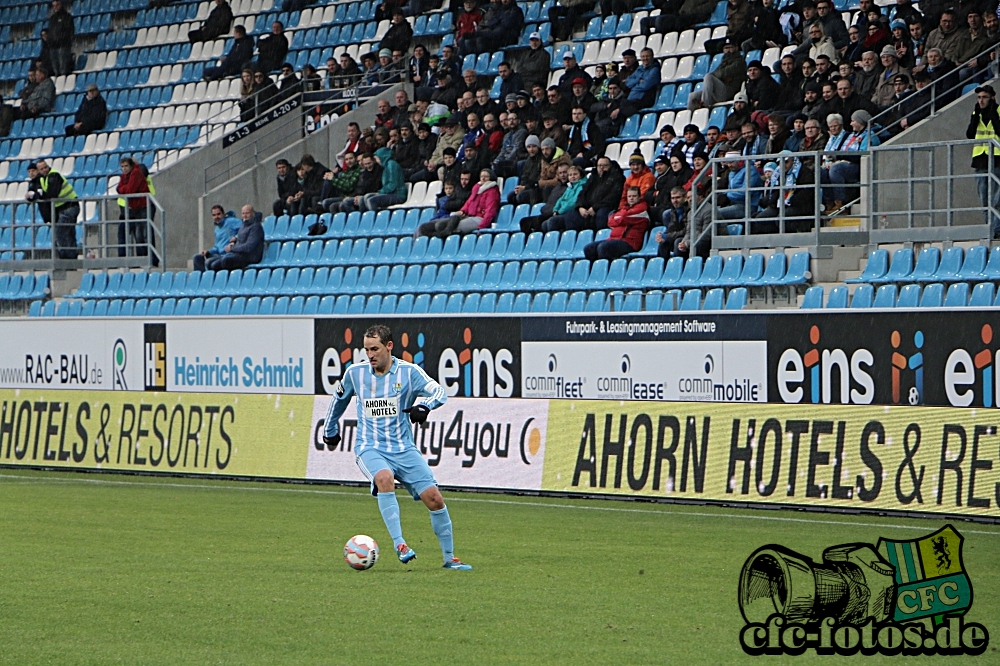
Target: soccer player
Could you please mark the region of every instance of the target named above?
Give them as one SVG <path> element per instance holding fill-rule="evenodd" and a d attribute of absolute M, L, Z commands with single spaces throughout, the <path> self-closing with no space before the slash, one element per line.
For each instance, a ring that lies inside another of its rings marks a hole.
<path fill-rule="evenodd" d="M 393 343 L 391 330 L 382 324 L 367 328 L 363 341 L 369 364 L 354 364 L 346 370 L 326 415 L 324 441 L 330 447 L 338 447 L 341 441 L 339 420 L 356 394 L 358 423 L 354 447 L 358 466 L 372 484 L 372 494 L 376 496 L 380 511 L 401 562 L 405 564 L 417 556 L 403 538 L 394 484 L 397 478 L 416 500 L 422 500 L 429 510 L 431 525 L 439 540 L 444 560 L 444 569 L 471 570 L 471 566 L 454 557 L 452 522 L 430 467 L 415 446 L 411 428 L 406 419 L 415 424 L 424 423 L 431 409 L 441 406 L 446 400 L 445 390 L 418 366 L 392 356 Z"/>

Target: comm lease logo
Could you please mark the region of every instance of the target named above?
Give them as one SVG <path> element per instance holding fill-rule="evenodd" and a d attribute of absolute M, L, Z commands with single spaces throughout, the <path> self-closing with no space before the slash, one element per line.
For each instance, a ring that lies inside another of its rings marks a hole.
<path fill-rule="evenodd" d="M 947 655 L 981 655 L 989 645 L 989 631 L 981 624 L 964 619 L 973 603 L 972 584 L 962 558 L 963 537 L 949 524 L 939 530 L 912 541 L 881 539 L 875 547 L 867 543 L 850 543 L 833 546 L 823 551 L 821 563 L 776 543 L 758 548 L 745 562 L 739 580 L 738 601 L 745 623 L 739 635 L 742 648 L 748 655 L 802 654 L 811 649 L 818 654 Z"/>

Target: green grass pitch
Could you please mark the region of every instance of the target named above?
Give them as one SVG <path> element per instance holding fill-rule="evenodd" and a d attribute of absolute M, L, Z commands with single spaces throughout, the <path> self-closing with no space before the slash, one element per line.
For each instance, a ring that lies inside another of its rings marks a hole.
<path fill-rule="evenodd" d="M 817 559 L 828 545 L 889 537 L 912 539 L 938 529 L 945 521 L 543 498 L 445 492 L 455 526 L 457 554 L 476 567 L 472 572 L 442 571 L 440 552 L 424 507 L 399 492 L 404 532 L 419 558 L 405 567 L 396 560 L 374 501 L 363 489 L 353 488 L 7 470 L 0 470 L 0 664 L 361 664 L 696 664 L 842 662 L 842 657 L 747 658 L 737 643 L 742 621 L 735 598 L 743 560 L 758 546 L 777 542 Z M 969 619 L 983 623 L 993 634 L 989 651 L 978 657 L 948 658 L 949 663 L 1000 664 L 1000 530 L 1000 526 L 955 523 L 965 537 L 965 561 L 976 591 Z M 358 532 L 371 535 L 382 545 L 382 559 L 368 572 L 351 571 L 341 558 L 344 541 Z M 904 663 L 909 659 L 856 656 L 855 660 Z"/>

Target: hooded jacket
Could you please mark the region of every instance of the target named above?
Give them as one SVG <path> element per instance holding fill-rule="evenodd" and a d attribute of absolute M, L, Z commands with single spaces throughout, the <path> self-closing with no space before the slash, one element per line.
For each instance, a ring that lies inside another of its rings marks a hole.
<path fill-rule="evenodd" d="M 547 160 L 543 157 L 541 161 L 541 170 L 538 182 L 539 187 L 544 188 L 555 186 L 558 182 L 557 175 L 558 167 L 563 164 L 570 166 L 572 162 L 568 154 L 561 149 L 557 147 L 551 160 Z"/>
<path fill-rule="evenodd" d="M 460 210 L 468 216 L 481 218 L 480 229 L 489 228 L 495 220 L 500 207 L 500 194 L 498 185 L 494 180 L 485 183 L 479 182 L 474 185 L 468 200 Z"/>
<path fill-rule="evenodd" d="M 637 174 L 633 173 L 629 173 L 625 180 L 624 185 L 620 193 L 620 199 L 618 205 L 619 210 L 627 208 L 627 192 L 632 187 L 638 187 L 640 192 L 640 197 L 644 198 L 647 191 L 655 185 L 655 177 L 652 171 L 643 163 L 642 170 Z"/>
<path fill-rule="evenodd" d="M 587 178 L 581 178 L 576 182 L 567 184 L 566 189 L 558 199 L 553 207 L 553 213 L 557 215 L 565 214 L 574 208 L 581 193 L 587 182 Z"/>
<path fill-rule="evenodd" d="M 648 213 L 648 207 L 645 201 L 641 201 L 634 206 L 618 210 L 608 217 L 608 226 L 611 232 L 608 240 L 622 240 L 629 244 L 633 250 L 639 250 L 642 246 L 645 233 L 649 227 L 650 219 Z"/>

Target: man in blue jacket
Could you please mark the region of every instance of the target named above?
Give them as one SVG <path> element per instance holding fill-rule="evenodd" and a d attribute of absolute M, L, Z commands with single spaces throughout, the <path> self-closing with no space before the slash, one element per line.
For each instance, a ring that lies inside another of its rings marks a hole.
<path fill-rule="evenodd" d="M 205 262 L 206 269 L 215 271 L 241 269 L 252 264 L 259 263 L 263 257 L 265 239 L 260 214 L 256 212 L 250 204 L 243 206 L 241 210 L 242 223 L 236 234 L 224 248 L 221 255 L 212 257 Z"/>
<path fill-rule="evenodd" d="M 207 81 L 217 80 L 229 76 L 235 76 L 241 72 L 245 64 L 249 63 L 253 59 L 254 45 L 254 39 L 248 36 L 244 25 L 236 25 L 233 30 L 234 42 L 228 54 L 221 59 L 219 65 L 205 68 L 203 78 Z"/>
<path fill-rule="evenodd" d="M 661 80 L 660 67 L 654 57 L 653 50 L 644 47 L 640 53 L 640 63 L 636 70 L 625 79 L 624 86 L 628 91 L 626 99 L 621 106 L 621 110 L 626 117 L 633 114 L 639 110 L 652 106 L 655 100 Z"/>
<path fill-rule="evenodd" d="M 221 205 L 214 205 L 211 211 L 212 219 L 215 226 L 214 232 L 215 240 L 213 247 L 198 254 L 193 257 L 193 265 L 195 270 L 204 271 L 206 266 L 206 261 L 211 258 L 218 257 L 224 254 L 226 246 L 230 243 L 231 239 L 237 236 L 242 222 L 232 212 L 226 214 Z"/>
<path fill-rule="evenodd" d="M 740 159 L 741 155 L 738 151 L 731 151 L 726 153 L 728 172 L 728 188 L 725 192 L 725 196 L 728 203 L 716 210 L 716 217 L 722 219 L 742 219 L 751 217 L 756 214 L 763 187 L 763 182 L 758 171 L 751 161 Z M 746 197 L 749 189 L 750 203 L 749 208 L 746 207 Z"/>

